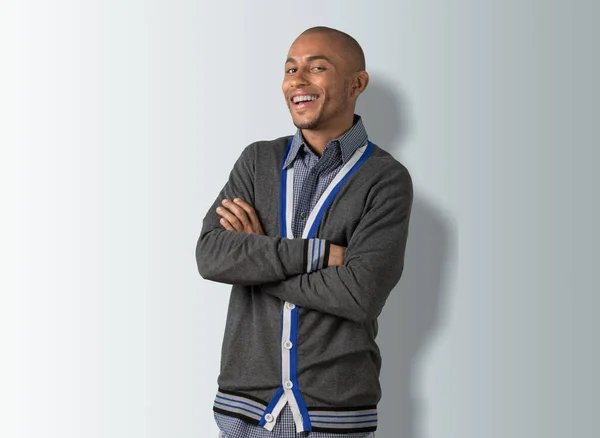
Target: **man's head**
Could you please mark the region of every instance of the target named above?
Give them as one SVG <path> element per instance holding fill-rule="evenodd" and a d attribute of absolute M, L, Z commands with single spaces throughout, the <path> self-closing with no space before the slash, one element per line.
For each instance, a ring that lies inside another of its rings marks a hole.
<path fill-rule="evenodd" d="M 326 27 L 314 27 L 303 32 L 293 43 L 289 51 L 285 67 L 285 73 L 282 88 L 295 125 L 300 129 L 313 130 L 327 130 L 342 126 L 352 121 L 358 96 L 366 89 L 369 77 L 365 69 L 365 59 L 362 49 L 355 39 L 343 32 Z"/>

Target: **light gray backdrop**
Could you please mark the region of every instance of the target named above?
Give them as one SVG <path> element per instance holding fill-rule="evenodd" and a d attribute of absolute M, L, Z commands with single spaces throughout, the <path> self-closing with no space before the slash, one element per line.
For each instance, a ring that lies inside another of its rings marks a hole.
<path fill-rule="evenodd" d="M 384 359 L 380 438 L 559 438 L 593 436 L 598 433 L 598 280 L 598 182 L 595 171 L 598 155 L 598 7 L 591 2 L 531 1 L 241 1 L 155 0 L 41 1 L 3 0 L 0 9 L 0 249 L 0 436 L 4 438 L 201 438 L 217 436 L 211 413 L 229 288 L 201 280 L 195 269 L 194 248 L 204 214 L 225 181 L 233 162 L 248 143 L 294 132 L 280 90 L 286 52 L 294 37 L 308 26 L 324 24 L 352 33 L 364 47 L 373 81 L 358 105 L 372 139 L 403 162 L 413 174 L 415 196 L 405 275 L 391 297 L 381 319 L 380 343 Z"/>

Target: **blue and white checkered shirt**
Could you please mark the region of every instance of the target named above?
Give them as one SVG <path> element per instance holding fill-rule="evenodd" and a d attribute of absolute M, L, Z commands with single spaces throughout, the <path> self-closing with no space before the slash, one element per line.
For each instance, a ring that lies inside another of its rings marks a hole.
<path fill-rule="evenodd" d="M 321 157 L 315 154 L 307 145 L 299 129 L 293 138 L 289 154 L 283 166 L 287 168 L 293 165 L 294 171 L 294 216 L 292 222 L 294 237 L 300 238 L 311 211 L 324 191 L 344 165 L 352 156 L 357 149 L 365 144 L 368 137 L 360 116 L 355 115 L 354 126 L 339 137 L 330 141 L 327 145 Z M 228 416 L 215 412 L 215 420 L 226 438 L 313 438 L 365 438 L 373 436 L 372 433 L 357 433 L 341 434 L 317 432 L 304 432 L 296 434 L 293 416 L 290 408 L 287 404 L 282 411 L 273 432 L 259 426 L 245 422 L 244 420 Z"/>
<path fill-rule="evenodd" d="M 299 129 L 292 140 L 291 148 L 283 167 L 294 166 L 294 214 L 292 222 L 292 227 L 295 239 L 301 237 L 306 222 L 311 211 L 324 191 L 344 165 L 352 156 L 357 149 L 365 144 L 367 140 L 367 133 L 360 117 L 355 115 L 355 123 L 351 128 L 339 137 L 330 141 L 327 145 L 321 157 L 317 156 L 306 144 Z"/>

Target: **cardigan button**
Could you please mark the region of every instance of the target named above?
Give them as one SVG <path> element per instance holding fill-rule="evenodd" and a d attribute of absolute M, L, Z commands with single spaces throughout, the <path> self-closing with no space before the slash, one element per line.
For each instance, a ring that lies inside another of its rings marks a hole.
<path fill-rule="evenodd" d="M 293 383 L 291 381 L 287 381 L 284 383 L 284 387 L 287 389 L 292 389 L 293 387 Z"/>
<path fill-rule="evenodd" d="M 293 310 L 296 307 L 295 304 L 288 302 L 287 304 L 286 302 L 286 306 L 289 310 Z"/>
<path fill-rule="evenodd" d="M 265 419 L 268 423 L 272 423 L 274 420 L 274 419 L 273 415 L 269 414 L 267 414 L 265 415 Z"/>
<path fill-rule="evenodd" d="M 288 350 L 291 350 L 293 348 L 293 344 L 290 340 L 284 342 L 284 348 Z"/>

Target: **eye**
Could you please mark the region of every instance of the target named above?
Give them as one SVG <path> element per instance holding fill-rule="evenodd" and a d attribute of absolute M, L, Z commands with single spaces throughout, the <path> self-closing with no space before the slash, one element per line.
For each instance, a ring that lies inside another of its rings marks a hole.
<path fill-rule="evenodd" d="M 289 74 L 295 73 L 297 69 L 295 68 L 290 68 L 286 70 L 286 73 Z"/>
<path fill-rule="evenodd" d="M 325 67 L 319 66 L 314 66 L 316 67 L 312 67 L 311 70 L 313 72 L 318 72 L 325 71 L 326 69 Z"/>

